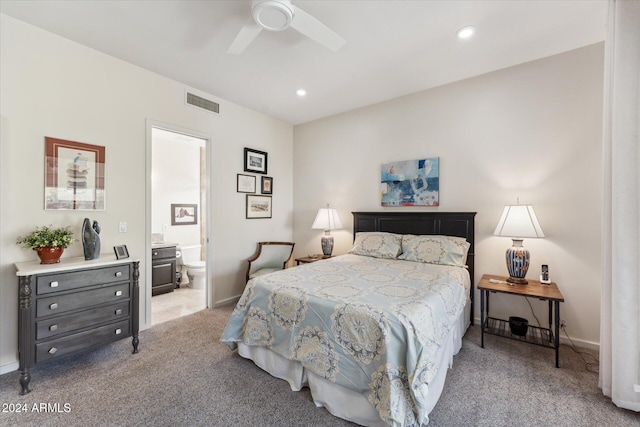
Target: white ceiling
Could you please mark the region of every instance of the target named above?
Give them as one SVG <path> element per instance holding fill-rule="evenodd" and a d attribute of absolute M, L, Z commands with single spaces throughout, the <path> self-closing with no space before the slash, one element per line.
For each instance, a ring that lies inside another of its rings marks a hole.
<path fill-rule="evenodd" d="M 295 5 L 316 17 L 347 41 L 338 52 L 333 52 L 290 28 L 282 32 L 263 31 L 241 56 L 226 54 L 227 48 L 251 15 L 251 1 L 109 1 L 87 0 L 11 1 L 1 0 L 0 12 L 216 96 L 293 124 L 297 124 L 588 45 L 604 40 L 607 0 L 557 0 L 445 1 L 417 0 L 291 1 Z M 454 32 L 466 25 L 474 25 L 478 31 L 473 39 L 464 41 L 457 39 Z M 295 93 L 298 88 L 307 89 L 307 97 L 299 98 Z"/>

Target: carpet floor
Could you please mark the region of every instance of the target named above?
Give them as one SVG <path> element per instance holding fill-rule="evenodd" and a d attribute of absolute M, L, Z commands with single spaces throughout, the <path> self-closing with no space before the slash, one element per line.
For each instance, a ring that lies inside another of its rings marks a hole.
<path fill-rule="evenodd" d="M 206 310 L 158 325 L 140 333 L 140 354 L 131 355 L 131 339 L 122 340 L 99 349 L 32 368 L 31 394 L 19 396 L 18 372 L 0 375 L 0 426 L 235 426 L 239 427 L 294 426 L 351 426 L 355 425 L 330 415 L 324 408 L 316 408 L 307 389 L 293 393 L 286 382 L 272 377 L 218 341 L 233 307 Z M 618 408 L 597 388 L 598 375 L 586 369 L 583 359 L 570 348 L 563 345 L 560 350 L 560 369 L 554 368 L 554 350 L 528 345 L 494 336 L 485 336 L 485 349 L 481 348 L 479 326 L 470 327 L 463 341 L 463 348 L 455 358 L 440 400 L 430 415 L 430 426 L 640 426 L 640 414 Z"/>

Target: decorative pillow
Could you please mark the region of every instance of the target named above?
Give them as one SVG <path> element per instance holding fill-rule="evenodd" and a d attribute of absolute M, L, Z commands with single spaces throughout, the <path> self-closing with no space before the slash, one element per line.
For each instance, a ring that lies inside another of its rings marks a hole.
<path fill-rule="evenodd" d="M 445 265 L 460 266 L 465 266 L 468 250 L 470 245 L 464 238 L 448 236 L 432 235 L 402 235 L 402 253 L 397 259 L 420 262 Z"/>
<path fill-rule="evenodd" d="M 401 252 L 402 246 L 402 236 L 397 234 L 382 232 L 360 232 L 356 234 L 354 247 L 348 252 L 352 254 L 381 258 L 396 259 Z"/>

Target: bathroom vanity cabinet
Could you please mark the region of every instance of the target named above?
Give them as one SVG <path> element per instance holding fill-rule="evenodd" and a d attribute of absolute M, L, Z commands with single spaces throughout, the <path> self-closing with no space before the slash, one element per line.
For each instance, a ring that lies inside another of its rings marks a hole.
<path fill-rule="evenodd" d="M 161 246 L 152 248 L 152 296 L 153 296 L 173 291 L 176 287 L 176 245 L 172 246 Z"/>
<path fill-rule="evenodd" d="M 117 260 L 113 255 L 103 255 L 101 259 L 85 261 L 84 257 L 63 259 L 59 263 L 43 265 L 36 261 L 16 263 L 19 289 L 18 302 L 18 341 L 21 394 L 29 394 L 30 367 L 39 363 L 55 360 L 90 349 L 96 348 L 126 337 L 132 337 L 133 353 L 138 353 L 139 309 L 139 261 L 128 259 Z"/>

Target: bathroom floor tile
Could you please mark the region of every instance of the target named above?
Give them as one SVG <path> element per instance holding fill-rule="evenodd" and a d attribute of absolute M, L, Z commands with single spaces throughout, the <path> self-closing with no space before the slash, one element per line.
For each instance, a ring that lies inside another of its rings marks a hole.
<path fill-rule="evenodd" d="M 151 305 L 152 325 L 154 325 L 174 319 L 179 317 L 197 312 L 206 308 L 206 295 L 205 290 L 197 289 L 193 289 L 187 286 L 182 286 L 169 293 L 159 295 L 152 297 Z"/>

